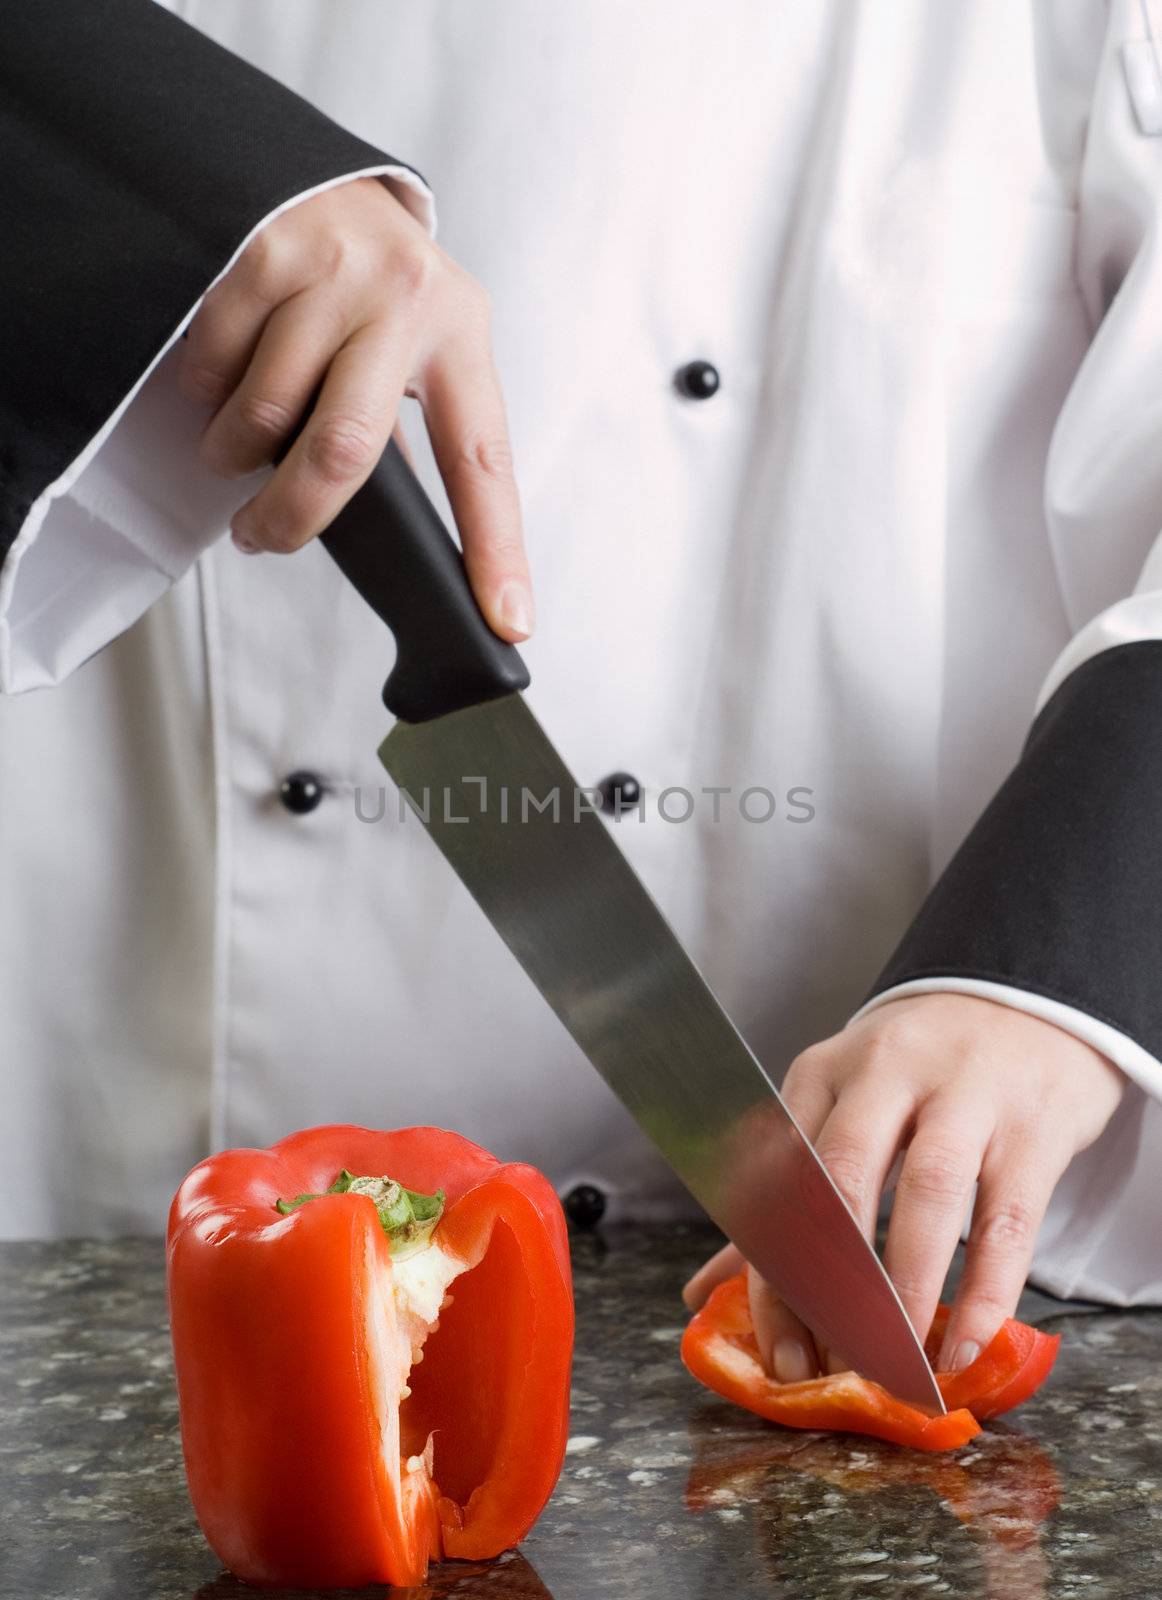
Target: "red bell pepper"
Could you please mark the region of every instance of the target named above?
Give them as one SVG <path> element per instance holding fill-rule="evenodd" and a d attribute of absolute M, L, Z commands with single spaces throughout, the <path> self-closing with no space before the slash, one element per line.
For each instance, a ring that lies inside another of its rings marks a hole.
<path fill-rule="evenodd" d="M 936 1374 L 947 1407 L 967 1406 L 980 1421 L 999 1416 L 1025 1401 L 1040 1387 L 1055 1363 L 1061 1339 L 1010 1318 L 969 1366 L 957 1372 Z M 950 1306 L 939 1306 L 924 1346 L 931 1362 L 937 1359 L 950 1313 Z"/>
<path fill-rule="evenodd" d="M 528 1166 L 502 1163 L 456 1134 L 428 1127 L 382 1132 L 335 1125 L 295 1134 L 267 1150 L 230 1150 L 201 1163 L 185 1179 L 171 1207 L 168 1237 L 169 1297 L 184 1450 L 192 1501 L 205 1534 L 221 1560 L 247 1582 L 298 1587 L 357 1587 L 371 1583 L 418 1584 L 438 1556 L 488 1559 L 523 1538 L 559 1477 L 566 1444 L 573 1314 L 566 1231 L 559 1201 L 545 1177 Z"/>
<path fill-rule="evenodd" d="M 863 1433 L 923 1450 L 942 1450 L 959 1447 L 979 1431 L 979 1422 L 1013 1408 L 1037 1389 L 1053 1366 L 1060 1340 L 1010 1318 L 970 1366 L 957 1373 L 936 1374 L 948 1412 L 942 1418 L 896 1399 L 878 1385 L 850 1371 L 787 1385 L 775 1381 L 762 1368 L 752 1326 L 745 1275 L 740 1274 L 719 1285 L 687 1326 L 681 1345 L 681 1356 L 691 1373 L 714 1392 L 768 1419 L 791 1427 Z M 925 1344 L 930 1360 L 936 1359 L 950 1308 L 941 1306 Z"/>
<path fill-rule="evenodd" d="M 681 1344 L 681 1357 L 693 1376 L 715 1392 L 757 1414 L 790 1427 L 862 1433 L 929 1451 L 956 1448 L 981 1430 L 969 1410 L 954 1410 L 941 1417 L 896 1399 L 878 1385 L 851 1371 L 784 1385 L 767 1375 L 761 1364 L 751 1318 L 745 1274 L 739 1274 L 718 1285 L 687 1326 Z"/>

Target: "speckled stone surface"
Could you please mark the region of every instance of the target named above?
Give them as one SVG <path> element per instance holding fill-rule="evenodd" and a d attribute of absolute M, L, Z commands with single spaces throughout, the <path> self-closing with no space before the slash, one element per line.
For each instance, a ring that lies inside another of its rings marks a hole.
<path fill-rule="evenodd" d="M 995 1423 L 955 1457 L 922 1457 L 871 1441 L 780 1431 L 713 1398 L 679 1364 L 680 1281 L 715 1243 L 708 1229 L 622 1230 L 575 1240 L 578 1340 L 570 1453 L 556 1495 L 521 1552 L 484 1568 L 444 1568 L 425 1589 L 394 1594 L 462 1600 L 711 1600 L 842 1600 L 980 1596 L 992 1600 L 1153 1600 L 1162 1590 L 1162 1313 L 1097 1313 L 1028 1295 L 1023 1314 L 1065 1334 L 1062 1355 L 1049 1386 L 1008 1425 Z M 0 1245 L 0 1598 L 8 1600 L 237 1600 L 258 1593 L 224 1574 L 200 1535 L 185 1496 L 165 1313 L 161 1247 L 154 1242 Z"/>

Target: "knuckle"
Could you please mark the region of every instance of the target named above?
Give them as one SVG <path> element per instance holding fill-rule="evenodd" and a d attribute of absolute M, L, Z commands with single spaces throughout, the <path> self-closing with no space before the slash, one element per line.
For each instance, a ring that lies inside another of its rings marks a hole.
<path fill-rule="evenodd" d="M 181 367 L 179 376 L 181 389 L 189 399 L 208 404 L 218 404 L 225 398 L 228 391 L 227 380 L 218 372 L 207 366 L 188 362 Z"/>
<path fill-rule="evenodd" d="M 816 1044 L 807 1048 L 794 1058 L 784 1077 L 780 1091 L 785 1095 L 794 1096 L 804 1091 L 813 1091 L 828 1087 L 830 1082 L 831 1054 L 828 1048 L 822 1044 Z"/>
<path fill-rule="evenodd" d="M 831 1049 L 824 1043 L 820 1042 L 807 1047 L 794 1058 L 786 1076 L 790 1078 L 792 1074 L 801 1081 L 815 1082 L 824 1079 L 828 1074 L 831 1062 Z"/>
<path fill-rule="evenodd" d="M 967 1202 L 972 1180 L 965 1163 L 963 1151 L 950 1141 L 927 1141 L 922 1144 L 914 1144 L 902 1168 L 898 1189 L 910 1198 L 925 1204 L 946 1207 Z"/>
<path fill-rule="evenodd" d="M 911 1307 L 924 1299 L 929 1292 L 930 1284 L 922 1266 L 918 1265 L 903 1264 L 894 1266 L 891 1272 L 891 1281 L 897 1293 L 907 1307 Z"/>
<path fill-rule="evenodd" d="M 247 394 L 238 399 L 238 420 L 241 428 L 249 435 L 262 441 L 277 442 L 289 431 L 295 421 L 295 414 L 290 407 L 280 402 L 258 394 Z"/>
<path fill-rule="evenodd" d="M 845 1136 L 820 1144 L 818 1153 L 825 1167 L 849 1203 L 858 1206 L 867 1196 L 869 1181 L 868 1153 L 863 1144 L 853 1137 Z"/>
<path fill-rule="evenodd" d="M 345 274 L 360 263 L 360 253 L 353 243 L 343 232 L 333 229 L 321 232 L 315 244 L 314 259 L 315 276 L 321 279 L 332 279 Z"/>
<path fill-rule="evenodd" d="M 353 413 L 332 415 L 319 419 L 318 425 L 308 431 L 306 454 L 309 465 L 316 475 L 329 484 L 342 484 L 370 470 L 377 456 L 376 438 L 368 420 Z"/>
<path fill-rule="evenodd" d="M 284 254 L 284 249 L 277 231 L 273 226 L 262 230 L 247 246 L 235 266 L 231 275 L 236 275 L 249 290 L 263 295 L 272 289 L 279 276 Z"/>
<path fill-rule="evenodd" d="M 875 1068 L 898 1068 L 900 1060 L 911 1055 L 917 1043 L 915 1021 L 907 1014 L 894 1014 L 888 1006 L 876 1017 L 874 1013 L 869 1020 L 873 1024 L 866 1038 L 863 1053 L 868 1065 Z"/>
<path fill-rule="evenodd" d="M 409 300 L 422 300 L 428 296 L 433 286 L 437 271 L 437 262 L 433 251 L 421 244 L 410 244 L 407 248 L 397 250 L 392 265 L 393 285 L 397 296 Z"/>
<path fill-rule="evenodd" d="M 981 1216 L 974 1230 L 979 1245 L 992 1252 L 1013 1253 L 1025 1250 L 1033 1241 L 1038 1227 L 1038 1214 L 1035 1207 L 1019 1197 L 1010 1197 L 1004 1201 L 988 1207 Z"/>
<path fill-rule="evenodd" d="M 512 449 L 508 439 L 501 434 L 475 434 L 461 440 L 458 465 L 463 469 L 496 481 L 507 482 L 513 478 L 514 466 Z"/>

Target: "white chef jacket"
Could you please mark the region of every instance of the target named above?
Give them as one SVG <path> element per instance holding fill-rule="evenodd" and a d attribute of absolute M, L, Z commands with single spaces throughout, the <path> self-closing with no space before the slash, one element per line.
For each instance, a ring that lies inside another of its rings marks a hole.
<path fill-rule="evenodd" d="M 778 1075 L 801 1047 L 843 1026 L 943 865 L 1017 756 L 1035 707 L 1070 668 L 1113 640 L 1162 635 L 1160 406 L 1162 95 L 1148 5 L 1132 0 L 827 3 L 472 0 L 176 0 L 171 9 L 427 176 L 440 208 L 442 243 L 490 289 L 538 602 L 530 701 L 584 785 L 625 769 L 645 788 L 645 805 L 616 823 L 618 840 L 763 1061 Z M 595 1183 L 614 1218 L 668 1216 L 688 1205 L 676 1181 L 566 1035 L 413 818 L 402 817 L 375 757 L 392 641 L 317 544 L 292 557 L 243 557 L 221 535 L 253 485 L 214 481 L 194 455 L 204 414 L 175 393 L 173 349 L 33 511 L 0 576 L 0 878 L 0 1044 L 7 1082 L 0 1231 L 16 1235 L 158 1229 L 177 1179 L 210 1148 L 267 1142 L 311 1122 L 440 1123 L 545 1169 L 561 1190 Z M 1039 1242 L 1034 1278 L 1053 1290 L 1129 1302 L 1162 1294 L 1151 1172 L 1162 1155 L 1162 1066 L 1131 1040 L 1077 1010 L 978 982 L 927 980 L 1020 1004 L 1099 1044 L 1132 1080 L 1109 1129 L 1065 1174 Z M 328 793 L 308 816 L 279 805 L 280 780 L 295 768 L 318 773 Z M 684 398 L 673 376 L 694 359 L 713 362 L 722 383 L 710 400 Z M 395 167 L 394 190 L 434 227 L 428 192 Z M 414 416 L 408 420 L 426 486 L 447 507 Z"/>

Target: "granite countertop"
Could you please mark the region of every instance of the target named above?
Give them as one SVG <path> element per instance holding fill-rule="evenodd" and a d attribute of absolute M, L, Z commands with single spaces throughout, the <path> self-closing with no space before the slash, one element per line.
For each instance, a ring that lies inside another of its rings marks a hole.
<path fill-rule="evenodd" d="M 855 1600 L 859 1597 L 981 1596 L 991 1600 L 1151 1600 L 1162 1592 L 1162 1380 L 1158 1358 L 1162 1313 L 1099 1312 L 1027 1294 L 1022 1314 L 1065 1335 L 1058 1366 L 1046 1389 L 1007 1423 L 994 1423 L 954 1457 L 925 1457 L 868 1440 L 782 1431 L 721 1402 L 694 1383 L 677 1359 L 682 1316 L 677 1286 L 716 1242 L 708 1228 L 622 1229 L 575 1238 L 578 1344 L 569 1453 L 558 1491 L 520 1552 L 478 1569 L 448 1565 L 424 1588 L 395 1594 L 463 1600 L 710 1600 Z M 162 1247 L 151 1241 L 0 1245 L 0 1596 L 5 1600 L 240 1600 L 258 1593 L 223 1573 L 196 1526 L 185 1493 L 165 1314 Z"/>

